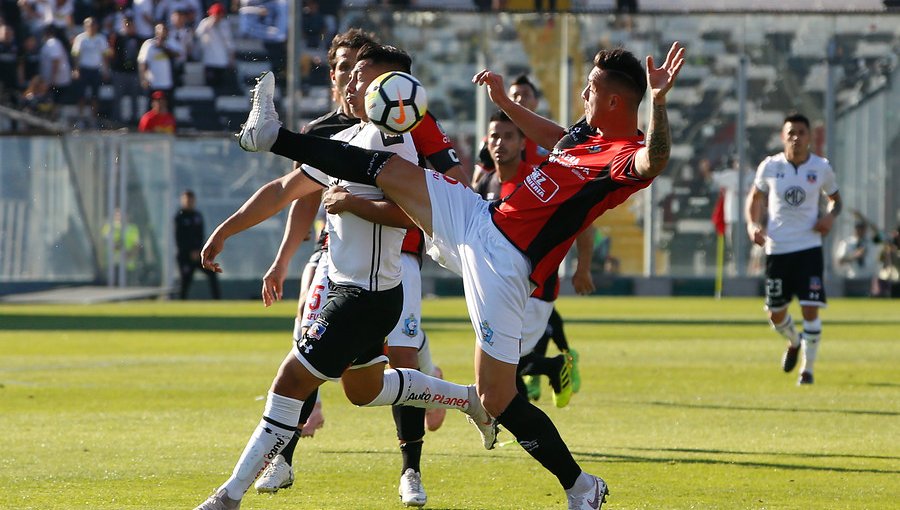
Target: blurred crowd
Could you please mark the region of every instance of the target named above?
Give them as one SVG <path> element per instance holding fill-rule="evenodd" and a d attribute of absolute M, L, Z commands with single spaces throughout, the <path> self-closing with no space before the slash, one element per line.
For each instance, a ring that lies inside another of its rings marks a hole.
<path fill-rule="evenodd" d="M 163 96 L 172 104 L 174 90 L 184 83 L 185 64 L 192 62 L 203 64 L 202 84 L 211 87 L 217 95 L 243 94 L 245 87 L 236 79 L 237 38 L 255 39 L 261 43 L 273 70 L 282 77 L 285 65 L 289 0 L 3 0 L 0 4 L 0 102 L 46 118 L 56 118 L 62 105 L 78 105 L 76 127 L 99 127 L 98 101 L 102 84 L 112 85 L 112 110 L 103 120 L 113 127 L 135 126 L 154 96 Z M 304 42 L 307 48 L 326 48 L 337 29 L 337 11 L 341 2 L 303 0 Z"/>

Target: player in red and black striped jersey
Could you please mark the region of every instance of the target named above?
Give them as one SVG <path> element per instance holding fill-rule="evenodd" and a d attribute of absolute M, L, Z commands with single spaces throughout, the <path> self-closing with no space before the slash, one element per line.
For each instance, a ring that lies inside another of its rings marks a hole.
<path fill-rule="evenodd" d="M 562 329 L 561 319 L 553 305 L 558 296 L 560 284 L 558 272 L 553 272 L 530 296 L 526 305 L 516 383 L 519 393 L 537 401 L 540 395 L 540 375 L 547 375 L 553 388 L 553 402 L 558 408 L 567 405 L 573 392 L 577 392 L 576 381 L 580 384 L 577 365 L 577 354 L 569 350 L 567 342 L 560 348 L 561 354 L 553 357 L 546 357 L 547 342 L 551 328 L 550 319 L 555 312 L 558 320 L 553 323 L 554 334 L 559 336 Z M 480 174 L 480 179 L 473 184 L 473 189 L 487 200 L 507 200 L 535 170 L 534 166 L 522 160 L 522 150 L 526 140 L 523 133 L 504 112 L 498 111 L 490 117 L 488 126 L 487 149 L 492 160 L 494 171 Z M 589 228 L 580 234 L 577 240 L 579 252 L 577 275 L 582 278 L 586 272 L 588 284 L 593 287 L 590 271 L 590 251 L 592 232 Z M 572 279 L 579 293 L 585 290 L 578 287 L 579 281 Z"/>
<path fill-rule="evenodd" d="M 671 145 L 665 99 L 684 63 L 685 49 L 676 41 L 659 68 L 648 55 L 646 70 L 632 54 L 620 48 L 598 51 L 583 94 L 585 117 L 567 130 L 508 99 L 502 77 L 486 69 L 473 77 L 473 82 L 487 86 L 489 96 L 536 144 L 555 147 L 547 161 L 529 175 L 507 200 L 489 204 L 456 180 L 403 161 L 389 152 L 366 150 L 284 130 L 272 112 L 270 97 L 253 105 L 250 119 L 257 119 L 241 132 L 241 147 L 253 151 L 265 150 L 312 165 L 330 175 L 350 181 L 377 185 L 432 239 L 433 251 L 428 251 L 439 262 L 463 277 L 467 304 L 476 336 L 477 391 L 487 412 L 514 435 L 525 450 L 556 476 L 567 495 L 568 509 L 598 509 L 608 491 L 605 481 L 582 471 L 547 415 L 516 392 L 515 377 L 526 302 L 536 283 L 543 281 L 557 268 L 577 235 L 605 211 L 622 203 L 628 196 L 646 187 L 667 167 Z M 638 129 L 638 107 L 649 87 L 651 97 L 650 120 L 646 138 Z M 483 438 L 490 436 L 483 423 L 478 425 Z"/>

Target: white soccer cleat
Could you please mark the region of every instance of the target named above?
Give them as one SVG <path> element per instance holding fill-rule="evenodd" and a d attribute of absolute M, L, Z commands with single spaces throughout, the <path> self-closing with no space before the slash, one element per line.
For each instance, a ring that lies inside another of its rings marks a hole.
<path fill-rule="evenodd" d="M 593 483 L 590 488 L 585 492 L 573 495 L 567 495 L 568 510 L 599 510 L 606 500 L 606 497 L 609 493 L 607 485 L 601 478 L 592 475 L 588 475 L 593 479 Z"/>
<path fill-rule="evenodd" d="M 401 501 L 405 506 L 412 507 L 421 507 L 425 505 L 427 498 L 424 488 L 422 484 L 420 474 L 409 467 L 403 474 L 400 479 L 399 490 L 399 494 Z"/>
<path fill-rule="evenodd" d="M 477 392 L 475 385 L 468 385 L 469 408 L 466 411 L 468 421 L 476 427 L 481 435 L 484 448 L 489 450 L 494 448 L 497 442 L 498 426 L 496 420 L 489 415 L 483 406 Z"/>
<path fill-rule="evenodd" d="M 274 95 L 275 81 L 274 74 L 270 72 L 265 72 L 257 79 L 257 83 L 252 92 L 251 108 L 247 121 L 242 125 L 241 130 L 237 135 L 240 147 L 246 151 L 252 152 L 267 151 L 273 146 L 278 134 L 278 130 L 281 126 L 274 103 Z"/>
<path fill-rule="evenodd" d="M 256 482 L 255 487 L 259 493 L 274 493 L 281 489 L 291 487 L 294 482 L 294 473 L 291 465 L 287 463 L 283 456 L 279 454 L 275 458 L 266 468 Z"/>
<path fill-rule="evenodd" d="M 228 497 L 224 487 L 219 489 L 205 501 L 195 508 L 194 510 L 237 510 L 240 508 L 241 500 L 234 500 Z"/>
<path fill-rule="evenodd" d="M 446 408 L 430 408 L 425 410 L 425 417 L 424 419 L 427 430 L 433 432 L 439 429 L 443 424 L 446 414 Z M 435 366 L 433 371 L 432 376 L 443 380 L 443 372 L 439 367 Z"/>

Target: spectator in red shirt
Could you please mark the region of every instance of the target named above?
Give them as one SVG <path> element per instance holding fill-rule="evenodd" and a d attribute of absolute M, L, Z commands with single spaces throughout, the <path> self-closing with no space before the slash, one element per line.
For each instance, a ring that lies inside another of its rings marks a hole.
<path fill-rule="evenodd" d="M 176 129 L 176 122 L 174 117 L 169 111 L 165 94 L 161 91 L 154 91 L 151 96 L 151 109 L 142 116 L 139 122 L 138 131 L 142 132 L 155 133 L 174 134 Z"/>

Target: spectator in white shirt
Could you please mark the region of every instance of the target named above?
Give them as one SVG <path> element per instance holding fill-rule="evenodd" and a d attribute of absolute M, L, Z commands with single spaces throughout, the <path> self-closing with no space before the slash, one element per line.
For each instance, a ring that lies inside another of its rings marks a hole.
<path fill-rule="evenodd" d="M 102 82 L 109 79 L 108 66 L 108 60 L 111 53 L 106 37 L 99 33 L 99 27 L 94 17 L 87 17 L 83 23 L 85 31 L 77 35 L 74 39 L 71 52 L 74 66 L 73 76 L 77 81 L 79 112 L 79 117 L 83 117 L 83 108 L 87 99 L 91 100 L 92 118 L 96 120 L 99 91 Z"/>
<path fill-rule="evenodd" d="M 53 95 L 55 104 L 66 104 L 70 103 L 69 91 L 71 83 L 71 67 L 68 53 L 57 37 L 54 27 L 48 25 L 44 30 L 44 43 L 41 49 L 40 73 L 43 80 L 50 85 Z"/>
<path fill-rule="evenodd" d="M 205 70 L 206 83 L 210 86 L 219 94 L 230 94 L 235 93 L 237 88 L 234 76 L 234 43 L 229 24 L 226 20 L 226 12 L 221 3 L 214 3 L 208 10 L 208 16 L 202 20 L 198 26 L 195 34 L 202 54 L 202 60 Z"/>
<path fill-rule="evenodd" d="M 168 30 L 165 24 L 160 23 L 155 26 L 155 37 L 144 42 L 138 55 L 138 63 L 141 85 L 148 97 L 155 91 L 162 91 L 167 97 L 169 104 L 172 104 L 172 94 L 174 86 L 173 75 L 173 63 L 179 54 L 177 48 L 170 47 L 166 43 L 168 36 Z"/>

